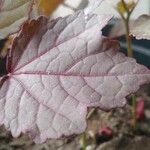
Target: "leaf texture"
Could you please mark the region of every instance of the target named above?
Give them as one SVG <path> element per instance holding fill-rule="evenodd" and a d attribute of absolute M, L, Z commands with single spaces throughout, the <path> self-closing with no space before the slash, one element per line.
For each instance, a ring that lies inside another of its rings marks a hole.
<path fill-rule="evenodd" d="M 131 29 L 131 34 L 137 38 L 138 39 L 145 39 L 150 40 L 150 16 L 146 15 L 143 15 L 139 17 L 134 23 L 133 27 Z"/>
<path fill-rule="evenodd" d="M 11 34 L 19 31 L 21 25 L 28 19 L 28 15 L 30 11 L 32 6 L 33 0 L 0 0 L 0 39 L 4 39 L 5 38 L 9 35 Z"/>
<path fill-rule="evenodd" d="M 150 81 L 150 71 L 145 67 L 136 63 L 134 59 L 125 57 L 123 54 L 118 52 L 119 47 L 117 42 L 104 38 L 101 34 L 101 30 L 107 23 L 110 18 L 105 16 L 91 15 L 86 16 L 83 10 L 70 16 L 50 21 L 43 17 L 25 24 L 20 33 L 15 39 L 12 48 L 12 61 L 8 63 L 9 65 L 9 73 L 2 86 L 0 92 L 0 123 L 5 125 L 6 128 L 9 129 L 14 137 L 18 137 L 22 133 L 28 133 L 32 139 L 33 138 L 36 143 L 41 143 L 50 138 L 56 139 L 84 132 L 86 128 L 86 123 L 87 107 L 98 107 L 103 110 L 108 110 L 112 108 L 121 107 L 126 104 L 126 96 L 138 90 L 140 85 Z"/>

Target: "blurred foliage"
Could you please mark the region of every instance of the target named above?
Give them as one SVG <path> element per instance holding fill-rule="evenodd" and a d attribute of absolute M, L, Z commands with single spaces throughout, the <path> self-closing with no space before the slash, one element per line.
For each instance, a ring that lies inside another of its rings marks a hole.
<path fill-rule="evenodd" d="M 16 35 L 11 35 L 13 36 L 9 36 L 9 38 L 4 40 L 1 40 L 1 44 L 2 43 L 0 47 L 0 57 L 3 58 L 7 56 L 5 55 L 7 55 L 10 48 L 12 44 L 13 40 L 15 36 Z"/>
<path fill-rule="evenodd" d="M 51 15 L 60 4 L 64 2 L 64 0 L 38 0 L 38 5 L 39 11 L 43 13 L 43 14 L 47 16 Z"/>

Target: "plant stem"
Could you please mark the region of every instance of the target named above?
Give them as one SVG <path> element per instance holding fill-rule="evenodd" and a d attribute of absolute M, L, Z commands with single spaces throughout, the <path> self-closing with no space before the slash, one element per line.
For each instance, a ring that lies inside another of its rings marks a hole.
<path fill-rule="evenodd" d="M 133 57 L 132 41 L 130 34 L 130 17 L 134 9 L 134 7 L 130 12 L 128 9 L 125 2 L 123 1 L 125 0 L 122 0 L 122 2 L 127 12 L 125 13 L 127 13 L 127 17 L 126 17 L 120 12 L 119 12 L 124 22 L 126 31 L 126 37 L 127 49 L 128 57 Z M 136 118 L 136 104 L 137 106 L 136 102 L 136 98 L 135 95 L 132 95 L 132 113 L 133 125 L 133 129 L 136 130 L 137 121 Z"/>
<path fill-rule="evenodd" d="M 88 119 L 93 115 L 96 110 L 96 108 L 92 108 L 90 112 L 88 113 L 87 118 Z"/>
<path fill-rule="evenodd" d="M 132 40 L 130 36 L 130 28 L 129 23 L 130 19 L 130 15 L 128 12 L 128 15 L 126 19 L 124 20 L 126 31 L 126 37 L 127 49 L 128 57 L 133 57 L 132 42 Z M 132 113 L 133 125 L 133 129 L 136 130 L 137 121 L 136 118 L 136 99 L 135 95 L 132 95 Z"/>
<path fill-rule="evenodd" d="M 81 140 L 82 144 L 82 150 L 86 150 L 87 148 L 86 136 L 86 132 L 85 131 L 82 135 L 82 140 L 81 138 L 82 142 Z"/>
<path fill-rule="evenodd" d="M 128 56 L 129 57 L 133 57 L 132 43 L 132 40 L 130 36 L 130 30 L 129 21 L 129 17 L 128 17 L 125 22 L 126 34 L 127 50 Z"/>
<path fill-rule="evenodd" d="M 128 14 L 128 16 L 126 20 L 125 21 L 126 35 L 127 49 L 128 57 L 133 57 L 132 42 L 132 40 L 130 36 L 130 28 L 129 24 L 130 18 L 130 14 Z M 132 113 L 133 125 L 133 129 L 136 130 L 137 121 L 136 118 L 136 98 L 133 94 L 132 97 Z"/>

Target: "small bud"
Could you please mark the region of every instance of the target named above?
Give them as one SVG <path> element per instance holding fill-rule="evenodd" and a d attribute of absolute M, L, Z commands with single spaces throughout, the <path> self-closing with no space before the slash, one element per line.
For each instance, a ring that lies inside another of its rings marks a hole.
<path fill-rule="evenodd" d="M 138 102 L 137 101 L 136 113 L 136 117 L 138 121 L 140 121 L 144 119 L 145 117 L 145 102 L 143 98 L 140 98 Z"/>
<path fill-rule="evenodd" d="M 129 2 L 124 1 L 124 4 L 123 1 L 121 1 L 117 3 L 117 9 L 120 13 L 124 14 L 128 12 L 129 10 L 129 12 L 133 10 L 135 7 L 137 3 L 133 1 L 129 1 Z"/>
<path fill-rule="evenodd" d="M 103 127 L 105 128 L 101 128 L 99 132 L 99 134 L 100 134 L 107 137 L 111 138 L 113 136 L 113 132 L 111 128 L 107 127 Z"/>

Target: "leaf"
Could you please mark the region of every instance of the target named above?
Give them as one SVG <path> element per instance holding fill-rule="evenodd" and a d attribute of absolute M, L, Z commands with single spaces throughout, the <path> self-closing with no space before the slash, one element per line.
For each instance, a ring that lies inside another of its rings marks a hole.
<path fill-rule="evenodd" d="M 9 35 L 11 34 L 19 31 L 20 27 L 28 18 L 29 10 L 30 12 L 33 1 L 31 0 L 0 0 L 0 39 L 4 39 L 5 38 Z"/>
<path fill-rule="evenodd" d="M 125 105 L 126 101 L 125 97 L 130 94 L 138 90 L 140 85 L 150 81 L 150 70 L 143 66 L 136 63 L 134 59 L 125 57 L 123 54 L 118 52 L 118 42 L 109 40 L 101 35 L 101 30 L 107 23 L 110 17 L 94 15 L 85 15 L 84 11 L 80 11 L 70 16 L 50 21 L 43 17 L 25 24 L 20 33 L 15 39 L 12 48 L 12 61 L 9 61 L 7 79 L 3 84 L 0 93 L 0 123 L 5 125 L 6 128 L 9 129 L 14 137 L 18 137 L 22 133 L 28 133 L 32 139 L 33 138 L 36 143 L 41 143 L 50 138 L 55 139 L 81 133 L 85 131 L 87 125 L 86 123 L 87 107 L 98 107 L 103 110 L 108 110 L 112 108 L 121 107 Z"/>
<path fill-rule="evenodd" d="M 147 15 L 143 15 L 139 17 L 135 22 L 132 29 L 131 30 L 131 34 L 134 36 L 138 39 L 145 39 L 150 40 L 150 16 Z"/>

